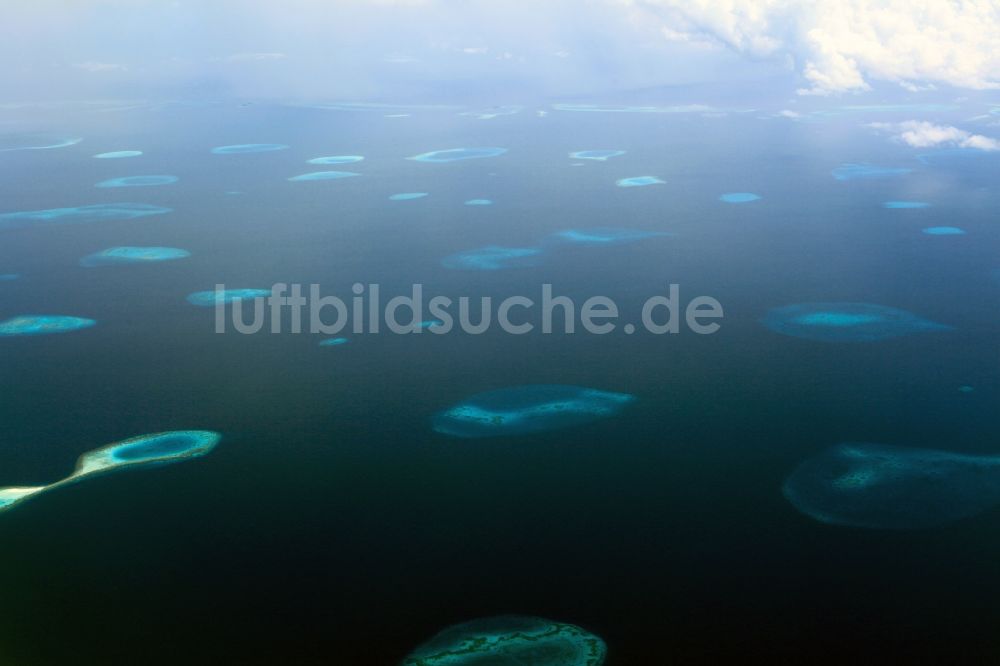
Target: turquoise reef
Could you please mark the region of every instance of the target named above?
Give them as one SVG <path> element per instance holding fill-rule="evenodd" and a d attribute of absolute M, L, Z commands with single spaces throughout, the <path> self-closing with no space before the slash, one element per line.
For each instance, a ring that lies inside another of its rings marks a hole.
<path fill-rule="evenodd" d="M 783 486 L 783 494 L 797 510 L 818 521 L 830 524 L 878 529 L 915 529 L 936 527 L 979 513 L 1000 503 L 1000 457 L 967 455 L 945 451 L 866 443 L 847 443 L 835 446 L 804 462 L 788 477 Z"/>
<path fill-rule="evenodd" d="M 271 295 L 271 291 L 266 289 L 230 289 L 222 291 L 205 291 L 192 293 L 187 297 L 187 301 L 194 305 L 202 307 L 212 307 L 220 304 L 228 304 L 234 301 L 243 299 L 250 300 L 260 298 L 265 298 Z"/>
<path fill-rule="evenodd" d="M 502 389 L 478 394 L 433 416 L 433 428 L 436 432 L 464 438 L 475 438 L 529 434 L 576 426 L 616 415 L 636 399 L 633 395 L 608 392 L 585 387 L 561 385 L 529 385 Z"/>
<path fill-rule="evenodd" d="M 870 179 L 894 177 L 910 173 L 913 169 L 905 168 L 900 168 L 884 167 L 867 164 L 858 164 L 848 163 L 842 165 L 831 172 L 834 178 L 842 181 L 858 179 Z"/>
<path fill-rule="evenodd" d="M 508 149 L 492 147 L 484 147 L 482 148 L 462 148 L 433 151 L 408 158 L 415 161 L 440 163 L 471 159 L 495 157 L 506 153 Z"/>
<path fill-rule="evenodd" d="M 338 346 L 349 343 L 349 339 L 344 337 L 338 337 L 334 338 L 325 339 L 319 342 L 319 346 Z"/>
<path fill-rule="evenodd" d="M 488 199 L 471 199 L 464 202 L 465 205 L 470 206 L 488 206 L 493 204 L 493 201 Z"/>
<path fill-rule="evenodd" d="M 143 155 L 142 151 L 132 150 L 125 150 L 123 151 L 119 151 L 107 152 L 94 155 L 93 157 L 97 159 L 115 159 L 135 157 Z"/>
<path fill-rule="evenodd" d="M 173 260 L 190 257 L 190 252 L 179 248 L 161 247 L 138 247 L 120 246 L 106 249 L 88 256 L 80 260 L 80 265 L 84 267 L 93 267 L 118 264 L 137 263 L 149 263 Z"/>
<path fill-rule="evenodd" d="M 27 336 L 41 335 L 70 332 L 94 326 L 97 322 L 91 319 L 59 315 L 21 315 L 0 322 L 0 337 Z"/>
<path fill-rule="evenodd" d="M 778 333 L 790 336 L 825 342 L 866 342 L 883 340 L 915 333 L 951 330 L 951 327 L 923 319 L 907 311 L 874 304 L 834 302 L 830 303 L 806 303 L 787 306 L 771 310 L 760 320 L 764 326 Z"/>
<path fill-rule="evenodd" d="M 480 619 L 450 627 L 436 635 L 405 658 L 400 666 L 603 666 L 608 649 L 601 638 L 577 626 L 531 616 L 501 616 Z"/>
<path fill-rule="evenodd" d="M 630 177 L 617 180 L 616 185 L 623 188 L 647 186 L 666 183 L 665 181 L 653 176 L 640 176 L 636 177 Z"/>
<path fill-rule="evenodd" d="M 355 155 L 339 155 L 337 156 L 328 156 L 313 158 L 308 160 L 307 163 L 311 164 L 324 165 L 341 164 L 359 162 L 365 159 L 363 156 Z"/>
<path fill-rule="evenodd" d="M 135 187 L 142 186 L 154 186 L 167 185 L 175 183 L 179 180 L 176 176 L 168 175 L 145 175 L 141 176 L 132 176 L 115 178 L 99 182 L 94 186 L 101 188 Z"/>
<path fill-rule="evenodd" d="M 62 208 L 14 212 L 0 214 L 0 230 L 53 225 L 86 223 L 107 220 L 126 220 L 168 213 L 173 209 L 146 204 L 130 203 L 112 203 L 91 205 L 72 208 Z"/>
<path fill-rule="evenodd" d="M 24 134 L 16 134 L 0 135 L 0 152 L 6 152 L 24 150 L 41 150 L 68 147 L 80 143 L 83 138 L 70 138 L 49 134 L 28 133 Z"/>
<path fill-rule="evenodd" d="M 442 265 L 446 268 L 460 270 L 498 270 L 536 266 L 541 263 L 543 252 L 540 248 L 516 248 L 497 246 L 488 246 L 458 253 L 449 256 L 442 260 Z"/>
<path fill-rule="evenodd" d="M 736 204 L 753 202 L 762 199 L 759 195 L 747 192 L 735 192 L 731 193 L 726 193 L 720 196 L 719 200 L 726 203 Z"/>
<path fill-rule="evenodd" d="M 883 207 L 887 209 L 918 209 L 930 207 L 931 203 L 916 201 L 887 201 L 883 203 Z"/>
<path fill-rule="evenodd" d="M 962 228 L 947 226 L 942 226 L 938 227 L 931 227 L 923 229 L 922 233 L 929 235 L 933 235 L 937 236 L 942 235 L 963 235 L 966 233 Z"/>
<path fill-rule="evenodd" d="M 283 144 L 236 144 L 216 147 L 211 149 L 211 153 L 219 155 L 256 153 L 278 151 L 288 149 L 290 146 Z"/>
<path fill-rule="evenodd" d="M 626 154 L 626 151 L 620 150 L 586 150 L 569 153 L 569 157 L 573 159 L 583 159 L 601 161 L 605 161 L 611 158 Z"/>
<path fill-rule="evenodd" d="M 658 237 L 663 237 L 672 235 L 664 232 L 655 232 L 627 229 L 604 227 L 585 229 L 570 229 L 558 232 L 549 236 L 545 239 L 546 243 L 580 244 L 587 245 L 608 245 L 623 244 Z"/>
<path fill-rule="evenodd" d="M 221 437 L 218 433 L 207 431 L 173 431 L 141 436 L 116 443 L 85 453 L 79 458 L 74 472 L 69 476 L 54 483 L 42 486 L 0 488 L 0 511 L 11 508 L 27 498 L 101 474 L 124 469 L 173 463 L 205 455 L 215 448 Z"/>
<path fill-rule="evenodd" d="M 360 174 L 354 172 L 340 171 L 319 171 L 317 172 L 311 172 L 288 178 L 289 181 L 294 182 L 313 181 L 334 180 L 360 176 Z"/>
<path fill-rule="evenodd" d="M 424 192 L 410 192 L 406 193 L 398 193 L 387 197 L 392 201 L 405 201 L 419 199 L 428 196 L 428 193 Z"/>

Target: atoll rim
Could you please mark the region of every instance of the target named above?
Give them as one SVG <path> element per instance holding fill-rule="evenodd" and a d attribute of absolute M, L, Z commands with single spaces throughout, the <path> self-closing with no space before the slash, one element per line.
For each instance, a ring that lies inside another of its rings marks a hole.
<path fill-rule="evenodd" d="M 338 155 L 336 156 L 326 156 L 314 158 L 307 160 L 307 163 L 319 165 L 328 165 L 352 163 L 363 161 L 365 158 L 359 155 Z"/>
<path fill-rule="evenodd" d="M 568 153 L 571 159 L 582 159 L 598 161 L 605 161 L 611 158 L 626 154 L 626 151 L 622 150 L 586 150 Z"/>
<path fill-rule="evenodd" d="M 70 137 L 41 133 L 15 133 L 0 135 L 0 152 L 8 152 L 24 150 L 43 150 L 63 148 L 75 145 L 81 142 L 83 138 Z"/>
<path fill-rule="evenodd" d="M 321 181 L 332 180 L 337 180 L 359 176 L 359 173 L 343 171 L 319 171 L 302 174 L 286 179 L 291 182 Z"/>
<path fill-rule="evenodd" d="M 478 270 L 489 271 L 537 266 L 542 262 L 543 250 L 540 248 L 516 248 L 497 246 L 488 246 L 451 255 L 442 260 L 442 265 L 446 268 L 456 270 Z"/>
<path fill-rule="evenodd" d="M 168 213 L 173 209 L 148 204 L 134 203 L 111 203 L 90 205 L 71 208 L 63 208 L 13 212 L 0 214 L 0 230 L 53 225 L 88 223 L 98 221 L 127 220 Z"/>
<path fill-rule="evenodd" d="M 888 178 L 900 176 L 910 173 L 913 169 L 907 168 L 886 167 L 867 164 L 846 163 L 832 170 L 831 175 L 836 179 L 842 181 L 861 179 L 875 179 Z"/>
<path fill-rule="evenodd" d="M 258 144 L 239 144 L 220 146 L 211 149 L 211 153 L 219 155 L 246 154 L 278 151 L 290 148 L 285 144 L 277 144 L 262 143 Z"/>
<path fill-rule="evenodd" d="M 244 288 L 240 289 L 218 290 L 195 292 L 187 296 L 187 301 L 193 305 L 204 307 L 212 307 L 222 304 L 229 304 L 239 300 L 252 300 L 260 298 L 265 298 L 271 295 L 271 290 L 263 289 Z"/>
<path fill-rule="evenodd" d="M 848 443 L 835 446 L 804 462 L 787 478 L 782 489 L 784 496 L 800 512 L 822 523 L 877 529 L 918 529 L 936 527 L 979 513 L 1000 503 L 1000 457 L 967 455 L 945 451 L 866 443 Z"/>
<path fill-rule="evenodd" d="M 529 616 L 500 616 L 475 620 L 447 628 L 416 649 L 402 662 L 402 666 L 603 666 L 608 649 L 601 638 L 575 625 Z"/>
<path fill-rule="evenodd" d="M 495 390 L 475 395 L 435 415 L 432 420 L 433 429 L 437 432 L 458 437 L 473 438 L 530 434 L 576 426 L 616 415 L 635 400 L 635 396 L 570 385 L 528 385 Z"/>
<path fill-rule="evenodd" d="M 21 315 L 0 322 L 0 337 L 31 336 L 65 333 L 93 327 L 97 322 L 92 319 L 60 315 Z"/>
<path fill-rule="evenodd" d="M 143 155 L 143 151 L 133 150 L 123 150 L 121 151 L 115 151 L 102 153 L 93 155 L 93 158 L 98 159 L 118 159 L 135 157 Z"/>
<path fill-rule="evenodd" d="M 763 325 L 775 332 L 790 336 L 825 342 L 869 342 L 883 340 L 910 334 L 952 330 L 949 326 L 923 319 L 910 312 L 876 304 L 839 302 L 841 303 L 803 303 L 776 308 L 768 312 L 760 321 Z"/>
<path fill-rule="evenodd" d="M 672 235 L 665 232 L 657 232 L 607 227 L 599 227 L 587 229 L 567 229 L 548 236 L 545 240 L 546 243 L 577 244 L 584 245 L 611 245 L 622 244 L 659 237 L 664 237 Z"/>
<path fill-rule="evenodd" d="M 760 196 L 754 193 L 746 192 L 733 192 L 731 193 L 726 193 L 720 196 L 719 200 L 725 203 L 737 204 L 748 203 L 760 200 Z"/>
<path fill-rule="evenodd" d="M 479 147 L 475 148 L 464 148 L 448 149 L 428 152 L 408 158 L 413 161 L 437 163 L 441 163 L 472 159 L 477 159 L 495 157 L 505 154 L 508 149 L 493 147 Z"/>
<path fill-rule="evenodd" d="M 919 209 L 931 207 L 930 203 L 918 201 L 903 201 L 897 200 L 895 201 L 887 201 L 883 203 L 883 207 L 887 209 Z"/>
<path fill-rule="evenodd" d="M 143 247 L 121 246 L 106 249 L 83 258 L 79 262 L 82 267 L 94 267 L 119 264 L 152 263 L 176 260 L 192 256 L 189 251 L 177 248 L 163 247 Z"/>
<path fill-rule="evenodd" d="M 169 185 L 178 182 L 179 178 L 171 175 L 142 175 L 140 176 L 129 176 L 110 179 L 97 183 L 94 187 L 103 188 L 136 187 Z"/>
<path fill-rule="evenodd" d="M 105 446 L 85 453 L 78 459 L 74 472 L 66 478 L 45 486 L 0 488 L 0 511 L 11 508 L 27 498 L 101 474 L 137 467 L 169 464 L 203 456 L 212 451 L 221 439 L 221 434 L 210 431 L 191 430 L 187 431 L 171 431 L 140 436 Z"/>
<path fill-rule="evenodd" d="M 623 178 L 616 181 L 616 185 L 623 188 L 644 187 L 654 185 L 663 184 L 666 182 L 654 176 L 638 176 L 634 177 Z"/>

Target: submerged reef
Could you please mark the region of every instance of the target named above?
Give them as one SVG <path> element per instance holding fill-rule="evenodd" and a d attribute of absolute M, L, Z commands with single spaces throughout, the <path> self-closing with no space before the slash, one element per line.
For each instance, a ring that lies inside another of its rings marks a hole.
<path fill-rule="evenodd" d="M 842 165 L 831 172 L 834 178 L 842 181 L 858 179 L 872 179 L 893 177 L 904 175 L 910 173 L 913 169 L 905 168 L 882 167 L 877 165 L 848 163 Z"/>
<path fill-rule="evenodd" d="M 583 159 L 601 161 L 605 161 L 610 158 L 620 156 L 626 154 L 626 151 L 620 150 L 586 150 L 582 151 L 572 152 L 568 155 L 572 159 Z"/>
<path fill-rule="evenodd" d="M 19 279 L 21 275 L 14 273 L 7 273 L 5 274 L 0 274 L 0 282 L 14 281 Z"/>
<path fill-rule="evenodd" d="M 407 158 L 414 161 L 440 163 L 471 159 L 495 157 L 506 153 L 508 149 L 493 147 L 483 147 L 481 148 L 462 148 L 433 151 Z"/>
<path fill-rule="evenodd" d="M 190 257 L 190 252 L 179 248 L 161 247 L 140 247 L 121 246 L 106 249 L 83 258 L 79 262 L 82 267 L 95 267 L 109 265 L 131 263 L 149 263 L 173 260 Z"/>
<path fill-rule="evenodd" d="M 0 337 L 31 336 L 70 332 L 94 326 L 97 322 L 91 319 L 60 315 L 20 315 L 0 322 Z"/>
<path fill-rule="evenodd" d="M 930 207 L 931 203 L 916 201 L 887 201 L 883 203 L 883 207 L 887 209 L 918 209 Z"/>
<path fill-rule="evenodd" d="M 872 342 L 917 333 L 953 330 L 949 326 L 926 320 L 906 311 L 874 304 L 836 302 L 832 303 L 804 303 L 777 308 L 770 311 L 760 320 L 762 324 L 775 332 L 790 336 L 825 342 Z"/>
<path fill-rule="evenodd" d="M 216 147 L 211 149 L 211 153 L 219 155 L 240 154 L 256 153 L 278 151 L 288 149 L 290 146 L 283 144 L 268 144 L 243 144 L 229 145 Z"/>
<path fill-rule="evenodd" d="M 306 162 L 310 164 L 325 165 L 337 164 L 354 163 L 364 160 L 364 156 L 354 155 L 340 155 L 338 156 L 328 156 L 313 158 Z"/>
<path fill-rule="evenodd" d="M 922 233 L 929 235 L 933 235 L 937 236 L 944 235 L 962 235 L 967 234 L 962 228 L 947 226 L 941 226 L 937 227 L 931 227 L 923 229 Z"/>
<path fill-rule="evenodd" d="M 616 185 L 623 188 L 647 186 L 666 183 L 665 181 L 653 176 L 640 176 L 636 177 L 630 177 L 617 180 Z"/>
<path fill-rule="evenodd" d="M 313 181 L 334 180 L 360 176 L 361 174 L 355 172 L 339 171 L 319 171 L 317 172 L 311 172 L 288 178 L 289 181 L 294 182 Z"/>
<path fill-rule="evenodd" d="M 442 260 L 442 264 L 445 268 L 459 270 L 497 270 L 537 266 L 542 262 L 543 250 L 539 248 L 516 248 L 497 246 L 488 246 L 458 253 L 449 256 Z"/>
<path fill-rule="evenodd" d="M 527 666 L 603 666 L 608 649 L 602 639 L 577 626 L 529 616 L 501 616 L 475 620 L 447 628 L 416 649 L 403 661 L 401 666 Z"/>
<path fill-rule="evenodd" d="M 406 193 L 399 193 L 389 196 L 388 199 L 392 201 L 405 201 L 419 199 L 428 196 L 428 193 L 424 192 L 410 192 Z"/>
<path fill-rule="evenodd" d="M 493 204 L 493 201 L 488 199 L 471 199 L 464 202 L 464 205 L 471 206 L 488 206 Z"/>
<path fill-rule="evenodd" d="M 105 446 L 83 454 L 78 460 L 75 470 L 71 475 L 59 481 L 44 486 L 0 488 L 0 511 L 9 509 L 30 497 L 101 474 L 131 468 L 173 463 L 205 455 L 215 448 L 221 437 L 218 433 L 207 431 L 173 431 L 141 436 Z"/>
<path fill-rule="evenodd" d="M 115 159 L 135 157 L 143 155 L 143 151 L 131 150 L 125 150 L 123 151 L 119 151 L 107 152 L 94 155 L 93 157 L 97 159 Z"/>
<path fill-rule="evenodd" d="M 338 346 L 346 344 L 350 341 L 348 338 L 342 337 L 333 338 L 325 339 L 319 342 L 319 346 Z"/>
<path fill-rule="evenodd" d="M 94 186 L 101 188 L 135 187 L 142 186 L 156 186 L 174 184 L 179 180 L 178 177 L 170 175 L 144 175 L 142 176 L 132 176 L 115 178 L 99 182 Z"/>
<path fill-rule="evenodd" d="M 529 385 L 496 390 L 475 395 L 435 415 L 432 421 L 436 432 L 464 438 L 475 438 L 529 434 L 576 426 L 616 415 L 625 407 L 635 401 L 635 397 L 628 394 L 608 392 L 585 387 L 562 385 Z"/>
<path fill-rule="evenodd" d="M 945 451 L 866 443 L 847 443 L 835 446 L 804 462 L 788 477 L 783 486 L 783 494 L 797 510 L 818 521 L 831 524 L 878 529 L 916 529 L 936 527 L 979 513 L 1000 503 L 1000 456 L 975 456 Z"/>
<path fill-rule="evenodd" d="M 130 203 L 112 203 L 91 205 L 72 208 L 62 208 L 14 212 L 0 214 L 0 230 L 52 225 L 86 223 L 104 220 L 126 220 L 168 213 L 173 209 L 146 204 Z"/>
<path fill-rule="evenodd" d="M 623 244 L 651 238 L 672 236 L 668 233 L 606 227 L 585 229 L 571 229 L 560 231 L 545 238 L 544 242 L 556 244 L 611 245 Z"/>
<path fill-rule="evenodd" d="M 719 200 L 726 203 L 736 204 L 753 202 L 761 199 L 761 197 L 755 193 L 743 192 L 734 192 L 732 193 L 726 193 L 720 196 Z"/>
<path fill-rule="evenodd" d="M 41 150 L 68 147 L 80 143 L 83 138 L 66 137 L 48 134 L 33 133 L 12 134 L 0 135 L 0 152 L 6 152 L 24 150 Z"/>
<path fill-rule="evenodd" d="M 228 304 L 238 300 L 251 300 L 259 298 L 265 298 L 271 295 L 271 290 L 263 289 L 229 289 L 222 291 L 205 291 L 192 293 L 187 297 L 187 301 L 194 305 L 202 307 L 213 307 L 219 304 Z"/>

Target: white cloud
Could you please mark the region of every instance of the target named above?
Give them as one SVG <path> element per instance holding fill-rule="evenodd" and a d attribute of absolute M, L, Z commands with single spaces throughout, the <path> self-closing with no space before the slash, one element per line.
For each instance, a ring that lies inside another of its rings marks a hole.
<path fill-rule="evenodd" d="M 975 89 L 1000 89 L 1000 2 L 994 0 L 719 0 L 609 0 L 632 10 L 637 23 L 657 25 L 661 33 L 671 39 L 697 43 L 709 40 L 755 58 L 791 56 L 809 85 L 798 91 L 803 94 L 824 94 L 868 90 L 872 80 L 892 81 L 912 91 L 937 83 Z"/>
<path fill-rule="evenodd" d="M 916 148 L 923 148 L 946 145 L 989 151 L 995 151 L 1000 150 L 1000 140 L 972 133 L 953 126 L 938 125 L 925 121 L 911 120 L 899 123 L 870 123 L 870 127 L 880 130 L 894 133 L 896 139 Z"/>
<path fill-rule="evenodd" d="M 117 71 L 127 71 L 128 68 L 124 65 L 112 63 L 108 63 L 93 61 L 87 61 L 83 62 L 72 64 L 72 67 L 93 73 Z"/>

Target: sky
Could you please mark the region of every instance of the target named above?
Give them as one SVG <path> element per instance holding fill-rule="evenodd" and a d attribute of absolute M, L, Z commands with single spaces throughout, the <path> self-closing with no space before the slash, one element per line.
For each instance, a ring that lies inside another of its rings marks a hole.
<path fill-rule="evenodd" d="M 933 95 L 1000 89 L 1000 0 L 282 0 L 5 0 L 0 10 L 1 102 L 59 99 L 132 99 L 228 96 L 253 99 L 519 102 L 558 98 L 610 97 L 624 92 L 679 86 L 767 91 L 778 97 L 862 97 L 875 91 Z"/>

